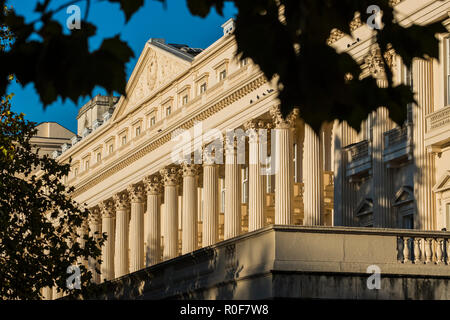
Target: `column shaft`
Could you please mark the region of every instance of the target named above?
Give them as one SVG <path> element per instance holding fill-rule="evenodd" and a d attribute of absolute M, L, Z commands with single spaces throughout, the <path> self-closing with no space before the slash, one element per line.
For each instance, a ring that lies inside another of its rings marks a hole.
<path fill-rule="evenodd" d="M 261 175 L 261 168 L 259 156 L 260 154 L 260 145 L 258 137 L 258 129 L 255 127 L 250 129 L 249 138 L 249 228 L 249 232 L 262 228 L 264 225 L 264 185 L 263 180 L 264 176 Z"/>
<path fill-rule="evenodd" d="M 292 168 L 291 145 L 292 138 L 291 135 L 291 130 L 288 128 L 275 128 L 276 146 L 275 163 L 276 167 L 275 176 L 275 224 L 287 225 L 292 223 L 292 206 L 293 186 L 292 179 L 293 175 Z"/>
<path fill-rule="evenodd" d="M 224 224 L 224 238 L 225 240 L 239 235 L 241 231 L 241 195 L 240 166 L 237 162 L 237 152 L 232 144 L 226 151 L 225 176 L 225 201 Z"/>
<path fill-rule="evenodd" d="M 164 225 L 165 229 L 164 236 L 164 240 L 163 259 L 165 260 L 175 258 L 178 254 L 178 198 L 177 193 L 178 173 L 178 169 L 174 168 L 160 170 L 164 180 Z"/>
<path fill-rule="evenodd" d="M 198 241 L 198 234 L 197 230 L 198 226 L 197 197 L 197 166 L 195 165 L 183 164 L 183 204 L 182 227 L 182 255 L 193 251 L 197 249 Z"/>
<path fill-rule="evenodd" d="M 435 200 L 432 190 L 435 172 L 433 155 L 428 153 L 425 147 L 424 138 L 426 130 L 426 115 L 433 112 L 433 69 L 432 62 L 424 60 L 418 59 L 413 62 L 414 91 L 417 92 L 417 98 L 418 105 L 413 107 L 413 113 L 414 117 L 413 121 L 414 161 L 415 166 L 414 179 L 414 193 L 416 204 L 415 228 L 426 230 L 432 230 L 436 228 L 435 205 Z"/>

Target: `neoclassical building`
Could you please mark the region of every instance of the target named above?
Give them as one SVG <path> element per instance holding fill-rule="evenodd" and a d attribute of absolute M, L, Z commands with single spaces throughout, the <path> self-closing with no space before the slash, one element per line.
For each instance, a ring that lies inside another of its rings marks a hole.
<path fill-rule="evenodd" d="M 240 282 L 235 286 L 244 286 L 240 293 L 231 297 L 261 297 L 261 290 L 270 286 L 273 297 L 287 288 L 284 284 L 302 280 L 274 274 L 278 268 L 284 272 L 345 272 L 359 279 L 372 259 L 392 274 L 425 274 L 431 277 L 448 275 L 447 234 L 438 230 L 450 227 L 450 40 L 447 34 L 438 35 L 440 42 L 440 60 L 415 60 L 408 69 L 394 53 L 387 57 L 396 83 L 412 82 L 419 106 L 410 106 L 408 120 L 401 126 L 394 125 L 383 106 L 368 116 L 359 133 L 344 122 L 327 123 L 317 135 L 301 118 L 301 106 L 285 119 L 281 118 L 276 88 L 249 59 L 241 60 L 237 57 L 233 19 L 223 25 L 224 35 L 205 50 L 167 43 L 162 39 L 151 39 L 146 43 L 126 87 L 127 97 L 95 97 L 79 110 L 77 134 L 54 155 L 62 164 L 71 160 L 72 170 L 65 183 L 75 187 L 73 199 L 90 207 L 91 217 L 88 223 L 91 231 L 107 232 L 108 238 L 102 250 L 101 275 L 96 274 L 96 281 L 115 281 L 149 268 L 169 282 L 174 283 L 167 270 L 184 272 L 189 257 L 196 256 L 196 268 L 203 268 L 202 259 L 210 259 L 227 270 L 233 270 L 233 282 L 238 280 L 234 266 L 247 260 L 243 273 L 252 278 L 259 267 L 270 275 L 254 282 L 261 286 L 250 289 Z M 336 30 L 330 35 L 329 44 L 341 51 L 347 51 L 363 63 L 365 76 L 375 76 L 381 87 L 385 82 L 379 51 L 371 46 L 373 31 L 356 18 L 351 25 L 354 39 Z M 400 23 L 407 25 L 413 22 L 425 24 L 447 17 L 450 11 L 450 1 L 420 0 L 393 1 Z M 435 263 L 434 269 L 412 269 L 421 261 Z M 57 298 L 61 294 L 51 289 L 45 291 L 46 298 Z M 261 243 L 267 243 L 268 249 L 257 256 Z M 329 297 L 319 293 L 311 293 L 305 297 Z M 228 297 L 206 293 L 202 297 Z M 160 292 L 147 297 L 164 297 Z"/>

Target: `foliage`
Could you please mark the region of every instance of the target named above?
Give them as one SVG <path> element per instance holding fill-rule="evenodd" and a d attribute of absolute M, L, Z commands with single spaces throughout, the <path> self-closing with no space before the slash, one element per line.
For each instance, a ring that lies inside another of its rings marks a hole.
<path fill-rule="evenodd" d="M 0 299 L 41 299 L 40 290 L 45 287 L 57 286 L 65 292 L 69 292 L 66 287 L 67 268 L 72 265 L 80 265 L 81 283 L 82 290 L 75 295 L 86 294 L 102 289 L 91 284 L 92 273 L 79 262 L 90 259 L 99 262 L 101 252 L 100 248 L 104 241 L 105 235 L 88 236 L 89 229 L 83 232 L 88 215 L 87 211 L 70 198 L 71 189 L 65 187 L 63 180 L 69 173 L 70 164 L 61 165 L 55 160 L 47 156 L 40 156 L 30 139 L 36 134 L 36 124 L 25 120 L 24 115 L 12 112 L 10 103 L 13 94 L 5 95 L 0 104 Z M 13 39 L 5 27 L 0 36 L 3 51 L 7 49 Z"/>

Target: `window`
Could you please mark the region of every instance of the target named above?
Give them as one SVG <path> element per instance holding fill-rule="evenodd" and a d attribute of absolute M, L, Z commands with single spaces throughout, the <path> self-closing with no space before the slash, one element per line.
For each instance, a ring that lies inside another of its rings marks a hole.
<path fill-rule="evenodd" d="M 122 138 L 122 145 L 125 145 L 127 142 L 127 138 L 128 137 L 124 136 Z"/>
<path fill-rule="evenodd" d="M 403 215 L 402 220 L 402 228 L 407 229 L 414 229 L 413 216 L 412 214 L 405 214 L 407 215 Z"/>
<path fill-rule="evenodd" d="M 220 72 L 219 75 L 219 81 L 221 81 L 225 79 L 226 77 L 226 70 L 224 70 Z"/>
<path fill-rule="evenodd" d="M 75 178 L 78 174 L 78 168 L 75 168 L 74 171 L 74 176 Z"/>
<path fill-rule="evenodd" d="M 169 116 L 171 113 L 171 106 L 168 106 L 166 109 L 166 116 Z"/>
<path fill-rule="evenodd" d="M 248 61 L 248 58 L 243 58 L 245 59 L 241 59 L 240 62 L 240 66 L 241 68 L 247 65 Z"/>
<path fill-rule="evenodd" d="M 272 193 L 272 177 L 271 172 L 272 174 L 272 167 L 271 158 L 269 155 L 267 159 L 266 172 L 266 193 Z"/>
<path fill-rule="evenodd" d="M 242 203 L 248 203 L 248 167 L 246 167 L 242 169 Z"/>
<path fill-rule="evenodd" d="M 221 189 L 221 210 L 220 212 L 224 213 L 225 211 L 225 179 L 221 179 L 220 181 Z"/>
<path fill-rule="evenodd" d="M 85 170 L 86 172 L 89 168 L 89 160 L 86 160 L 85 163 Z"/>
<path fill-rule="evenodd" d="M 207 86 L 206 82 L 205 84 L 204 82 L 200 87 L 200 94 L 204 93 L 205 91 L 206 93 Z"/>
<path fill-rule="evenodd" d="M 114 148 L 112 144 L 110 145 L 109 146 L 109 152 L 108 150 L 109 154 L 112 154 L 114 150 Z"/>
<path fill-rule="evenodd" d="M 182 105 L 184 105 L 188 103 L 188 95 L 184 95 L 182 98 Z"/>
<path fill-rule="evenodd" d="M 446 227 L 447 231 L 450 231 L 450 203 L 447 203 L 446 206 L 446 214 L 447 220 Z"/>
<path fill-rule="evenodd" d="M 135 131 L 135 135 L 136 137 L 140 135 L 141 131 L 141 129 L 139 125 L 138 127 L 136 127 Z"/>
<path fill-rule="evenodd" d="M 97 154 L 97 163 L 101 162 L 101 154 L 99 151 Z"/>
<path fill-rule="evenodd" d="M 155 117 L 156 116 L 154 116 L 150 118 L 150 127 L 155 125 L 156 120 Z"/>

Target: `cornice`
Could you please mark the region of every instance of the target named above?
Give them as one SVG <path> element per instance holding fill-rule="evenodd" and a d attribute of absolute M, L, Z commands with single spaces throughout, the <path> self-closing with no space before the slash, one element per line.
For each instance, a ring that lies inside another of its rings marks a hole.
<path fill-rule="evenodd" d="M 199 112 L 194 116 L 179 125 L 159 134 L 155 138 L 139 149 L 125 158 L 118 159 L 116 163 L 106 168 L 95 176 L 91 177 L 75 186 L 75 190 L 72 194 L 73 198 L 88 190 L 107 178 L 148 154 L 171 140 L 172 134 L 175 130 L 192 128 L 196 122 L 199 122 L 204 120 L 253 91 L 267 82 L 267 80 L 261 72 L 259 72 L 252 81 L 219 100 L 219 101 Z"/>

